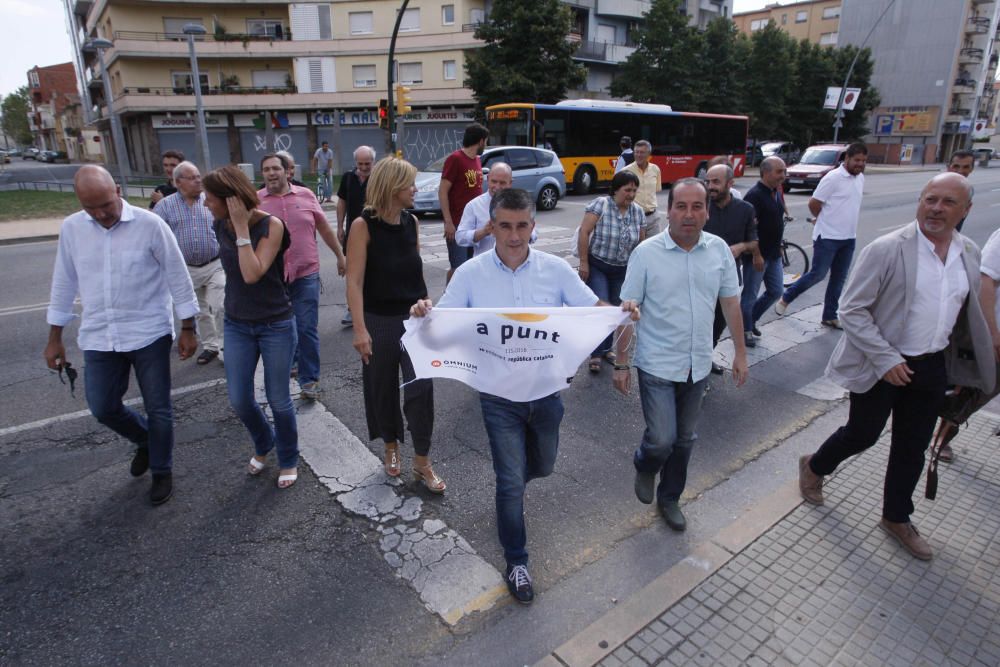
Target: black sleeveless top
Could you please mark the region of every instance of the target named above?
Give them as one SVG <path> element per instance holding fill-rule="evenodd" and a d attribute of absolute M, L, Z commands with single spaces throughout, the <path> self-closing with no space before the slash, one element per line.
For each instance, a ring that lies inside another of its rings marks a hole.
<path fill-rule="evenodd" d="M 239 265 L 238 248 L 235 244 L 236 237 L 234 232 L 227 228 L 226 220 L 215 220 L 214 228 L 219 244 L 219 256 L 226 278 L 224 307 L 226 316 L 234 320 L 255 323 L 266 323 L 286 320 L 292 316 L 292 306 L 285 282 L 283 256 L 290 244 L 289 232 L 285 226 L 280 248 L 272 264 L 256 284 L 249 285 L 244 281 Z M 269 235 L 271 216 L 267 215 L 249 228 L 251 246 L 255 251 L 260 240 Z"/>
<path fill-rule="evenodd" d="M 367 208 L 361 216 L 366 223 L 370 239 L 368 246 L 363 289 L 364 311 L 383 316 L 407 316 L 410 308 L 418 299 L 426 298 L 427 291 L 422 272 L 422 260 L 419 253 L 417 223 L 411 213 L 404 211 L 401 215 L 401 224 L 395 225 L 387 223 Z"/>

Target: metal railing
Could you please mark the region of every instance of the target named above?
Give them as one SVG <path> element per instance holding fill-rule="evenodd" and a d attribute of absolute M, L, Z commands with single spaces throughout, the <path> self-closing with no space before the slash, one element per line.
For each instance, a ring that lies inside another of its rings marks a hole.
<path fill-rule="evenodd" d="M 462 32 L 474 32 L 483 22 L 475 22 L 473 23 L 468 23 L 462 24 Z"/>
<path fill-rule="evenodd" d="M 271 42 L 276 41 L 289 41 L 293 38 L 291 32 L 283 30 L 281 35 L 237 33 L 212 33 L 194 36 L 196 41 L 231 41 L 240 42 L 263 41 Z M 114 41 L 120 40 L 151 41 L 159 42 L 166 41 L 187 41 L 187 36 L 183 33 L 167 33 L 132 31 L 114 31 Z"/>
<path fill-rule="evenodd" d="M 960 57 L 970 60 L 973 60 L 977 62 L 981 62 L 984 55 L 984 50 L 980 48 L 967 47 L 960 50 Z"/>
<path fill-rule="evenodd" d="M 293 94 L 297 92 L 297 86 L 290 86 L 252 87 L 240 86 L 229 86 L 219 87 L 201 86 L 202 95 L 231 95 L 268 94 Z M 190 86 L 184 87 L 159 87 L 132 86 L 124 88 L 117 96 L 130 95 L 172 96 L 179 95 L 194 95 L 194 88 Z"/>

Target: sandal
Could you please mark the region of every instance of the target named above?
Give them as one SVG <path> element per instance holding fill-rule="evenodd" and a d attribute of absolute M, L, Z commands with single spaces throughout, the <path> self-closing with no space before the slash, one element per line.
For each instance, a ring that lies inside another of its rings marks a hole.
<path fill-rule="evenodd" d="M 291 473 L 279 474 L 277 482 L 277 487 L 280 489 L 286 489 L 292 486 L 297 481 L 297 469 L 291 469 Z"/>
<path fill-rule="evenodd" d="M 257 459 L 256 456 L 252 456 L 248 463 L 247 473 L 252 476 L 257 476 L 261 474 L 265 467 L 265 463 Z"/>
<path fill-rule="evenodd" d="M 590 373 L 596 374 L 600 372 L 601 368 L 601 363 L 600 358 L 591 358 L 589 362 L 589 369 Z"/>
<path fill-rule="evenodd" d="M 384 459 L 384 469 L 386 474 L 391 477 L 399 477 L 401 473 L 401 461 L 399 455 L 399 448 L 397 443 L 392 446 L 386 445 Z"/>
<path fill-rule="evenodd" d="M 436 494 L 444 494 L 446 487 L 445 483 L 433 470 L 430 466 L 423 468 L 414 466 L 413 471 L 413 476 L 415 481 L 422 482 L 429 492 Z"/>

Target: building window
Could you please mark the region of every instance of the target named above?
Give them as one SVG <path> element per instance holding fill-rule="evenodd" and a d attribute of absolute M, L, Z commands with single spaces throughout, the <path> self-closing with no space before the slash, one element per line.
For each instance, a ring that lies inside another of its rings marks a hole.
<path fill-rule="evenodd" d="M 787 14 L 782 14 L 781 19 L 781 23 L 782 25 L 786 25 L 787 23 Z"/>
<path fill-rule="evenodd" d="M 823 19 L 830 19 L 839 18 L 841 10 L 840 5 L 835 7 L 828 7 L 824 8 L 822 16 Z"/>
<path fill-rule="evenodd" d="M 186 35 L 183 32 L 183 27 L 188 24 L 196 24 L 204 27 L 203 19 L 197 18 L 163 17 L 163 23 L 165 36 L 170 39 L 186 39 Z M 196 35 L 196 40 L 200 37 Z"/>
<path fill-rule="evenodd" d="M 420 30 L 420 8 L 411 8 L 404 11 L 400 25 L 399 32 L 412 32 Z"/>
<path fill-rule="evenodd" d="M 267 36 L 279 39 L 283 39 L 285 29 L 281 20 L 269 19 L 248 19 L 246 23 L 248 34 L 258 36 Z"/>
<path fill-rule="evenodd" d="M 373 32 L 373 11 L 367 11 L 365 12 L 349 12 L 349 26 L 351 35 L 370 34 Z"/>
<path fill-rule="evenodd" d="M 796 23 L 800 23 L 808 21 L 808 10 L 798 11 L 796 14 Z"/>
<path fill-rule="evenodd" d="M 369 65 L 352 65 L 352 75 L 355 88 L 374 88 L 377 86 L 376 71 L 376 65 L 373 64 Z"/>
<path fill-rule="evenodd" d="M 453 25 L 455 21 L 454 4 L 442 5 L 442 25 Z"/>
<path fill-rule="evenodd" d="M 485 10 L 480 8 L 476 9 L 470 9 L 469 13 L 470 19 L 470 24 L 476 24 L 483 23 L 485 19 Z"/>
<path fill-rule="evenodd" d="M 822 33 L 820 36 L 819 44 L 826 46 L 833 46 L 837 45 L 839 33 L 837 32 L 829 32 L 827 33 Z"/>
<path fill-rule="evenodd" d="M 31 88 L 40 88 L 40 83 L 39 76 L 37 70 L 32 70 L 28 72 L 29 82 Z"/>
<path fill-rule="evenodd" d="M 443 60 L 443 78 L 446 80 L 456 80 L 456 73 L 457 69 L 455 60 Z"/>
<path fill-rule="evenodd" d="M 193 92 L 192 75 L 191 71 L 175 71 L 171 73 L 173 87 L 175 92 Z M 200 73 L 199 78 L 200 78 L 201 86 L 203 92 L 207 91 L 209 84 L 208 73 Z"/>
<path fill-rule="evenodd" d="M 399 83 L 406 85 L 423 84 L 422 71 L 422 62 L 412 62 L 410 63 L 399 63 L 398 70 L 398 75 Z"/>
<path fill-rule="evenodd" d="M 283 89 L 288 87 L 289 75 L 288 70 L 253 70 L 251 73 L 252 86 L 255 88 L 270 88 Z"/>
<path fill-rule="evenodd" d="M 763 29 L 769 23 L 770 19 L 757 19 L 751 21 L 751 31 L 757 31 Z"/>

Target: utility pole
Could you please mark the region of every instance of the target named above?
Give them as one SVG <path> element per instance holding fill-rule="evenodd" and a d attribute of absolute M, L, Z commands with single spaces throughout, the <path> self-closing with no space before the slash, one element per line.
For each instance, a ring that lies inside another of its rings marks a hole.
<path fill-rule="evenodd" d="M 390 134 L 390 153 L 394 155 L 396 150 L 397 135 L 396 132 L 395 109 L 393 98 L 395 80 L 394 73 L 394 58 L 396 41 L 402 18 L 410 0 L 403 0 L 401 5 L 397 12 L 397 16 L 391 38 L 388 57 L 387 78 L 388 83 L 387 88 L 388 112 L 388 127 Z"/>

